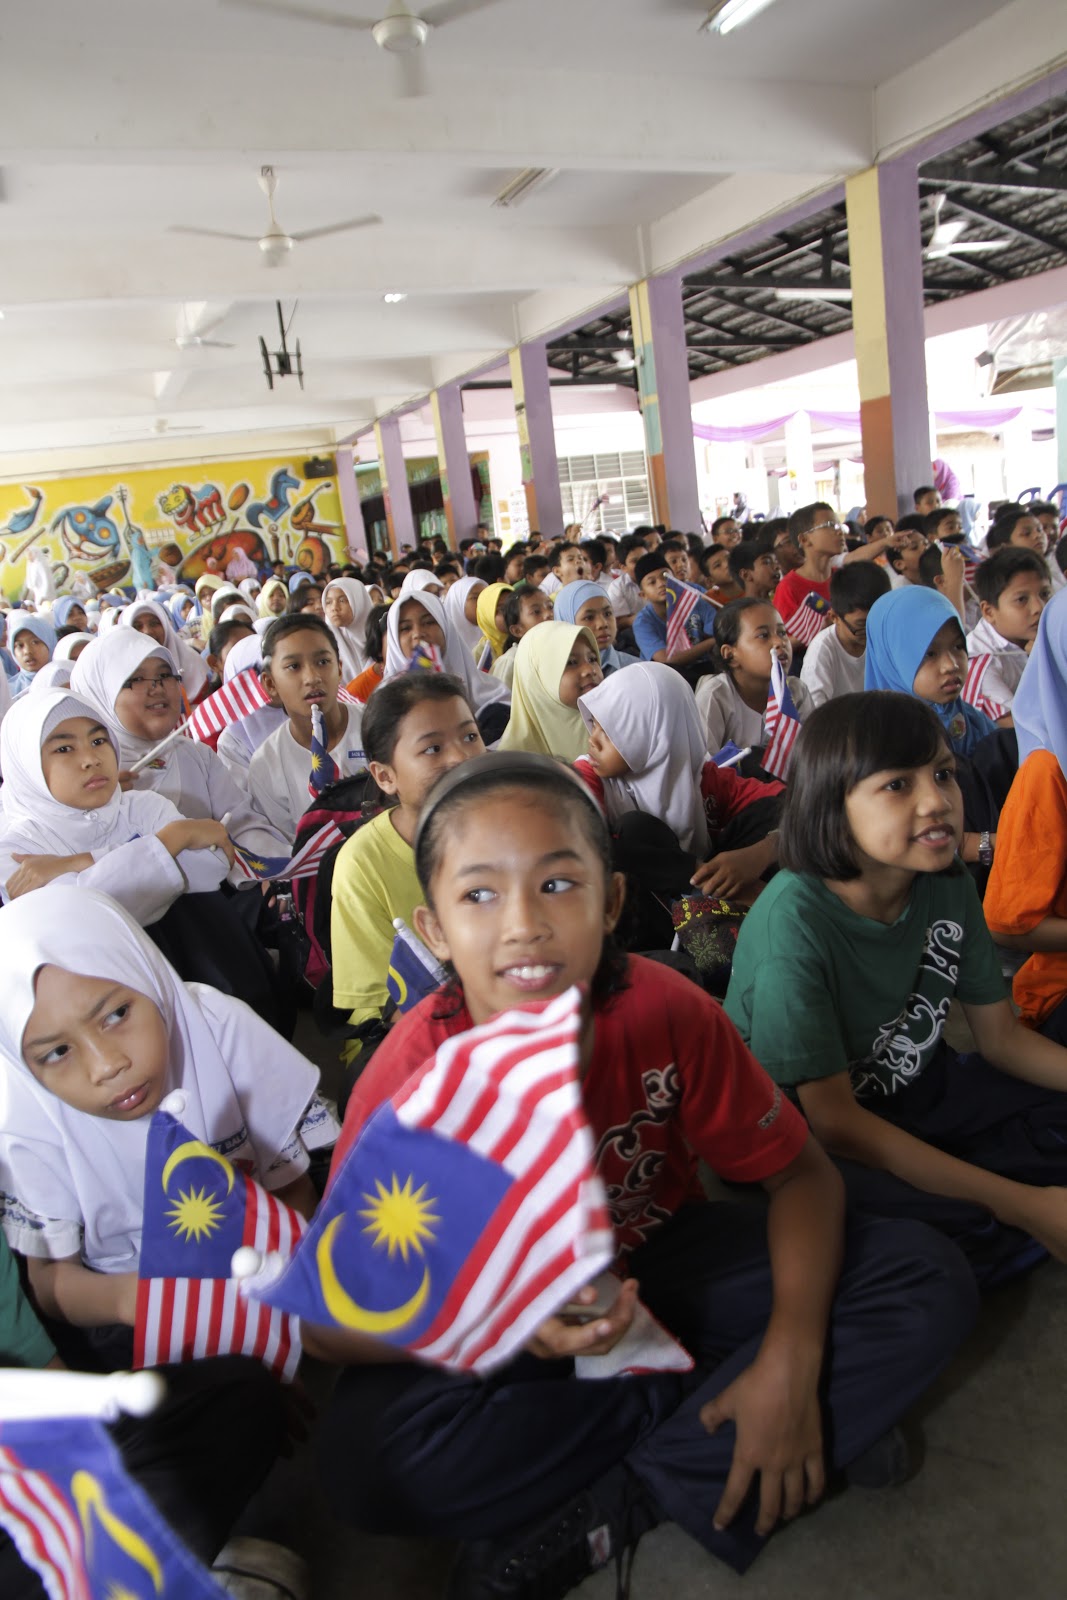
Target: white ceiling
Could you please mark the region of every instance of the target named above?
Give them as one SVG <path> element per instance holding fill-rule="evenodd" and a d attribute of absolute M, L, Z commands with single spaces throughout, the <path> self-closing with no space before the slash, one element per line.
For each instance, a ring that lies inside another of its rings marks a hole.
<path fill-rule="evenodd" d="M 701 0 L 505 0 L 431 34 L 426 57 L 433 93 L 415 102 L 394 97 L 392 64 L 366 35 L 200 0 L 51 0 L 3 9 L 0 130 L 0 475 L 31 452 L 114 445 L 190 427 L 198 440 L 258 430 L 312 430 L 327 443 L 362 429 L 380 412 L 499 357 L 508 346 L 618 296 L 629 283 L 872 161 L 885 138 L 912 135 L 1047 62 L 1060 34 L 1067 50 L 1067 7 L 1034 0 L 782 0 L 726 41 L 698 34 Z M 381 227 L 300 244 L 281 269 L 264 269 L 256 245 L 170 234 L 173 222 L 258 235 L 268 215 L 255 175 L 264 161 L 278 169 L 277 217 L 291 232 L 377 212 Z M 267 392 L 256 340 L 276 345 L 275 295 L 295 317 L 307 378 L 303 395 L 291 381 Z M 509 213 L 489 205 L 498 188 L 528 164 L 561 167 L 560 177 Z M 173 340 L 182 319 L 235 347 L 179 351 Z M 371 17 L 372 0 L 318 0 L 319 5 Z M 936 105 L 924 87 L 940 64 Z M 409 298 L 387 307 L 381 295 L 396 289 Z"/>

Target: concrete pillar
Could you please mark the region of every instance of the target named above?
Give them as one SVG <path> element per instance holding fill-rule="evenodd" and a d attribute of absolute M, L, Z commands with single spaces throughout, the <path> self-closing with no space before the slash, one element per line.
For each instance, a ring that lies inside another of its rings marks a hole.
<path fill-rule="evenodd" d="M 461 539 L 474 537 L 478 521 L 478 507 L 475 501 L 463 414 L 462 391 L 458 385 L 449 385 L 431 393 L 430 402 L 435 434 L 449 545 L 455 551 Z"/>
<path fill-rule="evenodd" d="M 815 473 L 811 421 L 809 413 L 805 410 L 799 410 L 785 422 L 784 431 L 788 492 L 792 510 L 811 503 L 815 497 Z"/>
<path fill-rule="evenodd" d="M 402 545 L 407 544 L 414 548 L 416 541 L 416 532 L 400 435 L 399 417 L 389 416 L 375 422 L 375 434 L 390 543 L 395 557 L 400 557 Z"/>
<path fill-rule="evenodd" d="M 699 533 L 702 529 L 691 411 L 688 365 L 680 277 L 650 278 L 630 288 L 630 307 L 652 501 L 655 521 L 683 532 Z"/>
<path fill-rule="evenodd" d="M 523 485 L 525 490 L 530 529 L 550 538 L 562 536 L 564 526 L 546 350 L 544 342 L 522 344 L 509 352 L 509 359 L 513 397 L 519 440 Z"/>
<path fill-rule="evenodd" d="M 343 517 L 347 555 L 351 559 L 359 549 L 366 549 L 366 535 L 356 479 L 353 450 L 349 448 L 338 448 L 335 454 L 337 486 Z"/>
<path fill-rule="evenodd" d="M 1067 482 L 1067 357 L 1054 361 L 1053 368 L 1055 388 L 1057 469 L 1057 483 Z"/>
<path fill-rule="evenodd" d="M 867 515 L 901 515 L 913 511 L 913 488 L 932 479 L 923 314 L 922 256 L 917 174 L 914 163 L 903 157 L 858 174 L 846 182 L 854 335 L 859 387 Z"/>

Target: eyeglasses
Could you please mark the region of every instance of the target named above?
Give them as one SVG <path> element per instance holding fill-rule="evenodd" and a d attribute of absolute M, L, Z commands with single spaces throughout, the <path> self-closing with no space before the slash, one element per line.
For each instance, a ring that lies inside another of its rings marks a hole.
<path fill-rule="evenodd" d="M 824 523 L 816 524 L 808 531 L 812 533 L 826 529 L 831 529 L 839 533 L 845 531 L 844 525 L 837 521 L 829 521 Z"/>
<path fill-rule="evenodd" d="M 172 684 L 181 685 L 183 675 L 166 670 L 157 676 L 133 676 L 123 685 L 124 689 L 145 694 L 158 687 L 168 688 Z"/>

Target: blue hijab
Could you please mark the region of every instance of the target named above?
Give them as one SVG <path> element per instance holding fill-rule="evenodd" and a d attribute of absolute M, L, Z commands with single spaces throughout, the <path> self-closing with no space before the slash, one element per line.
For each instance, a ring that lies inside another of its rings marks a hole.
<path fill-rule="evenodd" d="M 963 630 L 958 613 L 946 597 L 933 589 L 910 584 L 891 591 L 877 600 L 868 615 L 864 683 L 867 690 L 888 690 L 912 695 L 914 680 L 932 640 L 946 623 L 953 621 Z M 992 720 L 959 698 L 947 705 L 928 703 L 944 727 L 947 739 L 956 755 L 969 756 L 978 742 L 995 729 Z"/>
<path fill-rule="evenodd" d="M 76 606 L 85 611 L 84 602 L 73 595 L 66 595 L 59 597 L 52 605 L 52 621 L 56 628 L 66 626 L 70 611 Z"/>
<path fill-rule="evenodd" d="M 577 580 L 561 587 L 553 596 L 553 616 L 555 620 L 577 625 L 577 612 L 591 600 L 602 601 L 607 600 L 607 591 L 603 586 L 588 580 Z M 610 646 L 600 651 L 601 666 L 606 676 L 622 667 L 638 664 L 639 658 Z"/>
<path fill-rule="evenodd" d="M 50 656 L 54 652 L 57 641 L 56 631 L 50 622 L 40 615 L 19 610 L 9 613 L 7 619 L 7 638 L 9 648 L 13 649 L 18 634 L 28 630 L 47 646 Z M 12 697 L 21 694 L 31 686 L 35 675 L 24 670 L 19 670 L 14 678 L 8 679 Z"/>
<path fill-rule="evenodd" d="M 1042 614 L 1037 635 L 1012 704 L 1012 710 L 1018 741 L 1019 765 L 1037 749 L 1047 749 L 1055 755 L 1063 771 L 1067 774 L 1067 615 L 1066 590 L 1061 590 L 1048 604 Z"/>

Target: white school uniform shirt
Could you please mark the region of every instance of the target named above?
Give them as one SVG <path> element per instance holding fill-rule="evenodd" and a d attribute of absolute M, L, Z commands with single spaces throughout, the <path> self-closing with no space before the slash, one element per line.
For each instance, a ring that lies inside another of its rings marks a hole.
<path fill-rule="evenodd" d="M 0 886 L 7 897 L 7 884 L 17 869 L 16 854 L 71 856 L 86 853 L 93 856 L 93 866 L 58 877 L 52 882 L 100 891 L 114 898 L 143 927 L 158 921 L 183 892 L 207 892 L 219 888 L 228 866 L 221 850 L 182 851 L 175 859 L 156 836 L 166 824 L 183 820 L 174 806 L 161 796 L 118 790 L 99 808 L 86 810 L 61 804 L 49 792 L 41 766 L 41 747 L 49 731 L 71 717 L 98 717 L 94 709 L 63 690 L 51 690 L 19 700 L 0 726 L 0 758 L 6 780 L 0 793 Z M 108 731 L 118 759 L 118 740 Z"/>
<path fill-rule="evenodd" d="M 21 1040 L 34 1003 L 34 976 L 41 965 L 52 964 L 78 975 L 125 983 L 157 1004 L 167 1031 L 166 1091 L 179 1090 L 186 1101 L 180 1119 L 191 1135 L 247 1169 L 269 1191 L 285 1187 L 307 1170 L 309 1149 L 336 1140 L 337 1124 L 317 1099 L 318 1070 L 242 1002 L 201 984 L 186 984 L 125 912 L 102 895 L 51 885 L 0 910 L 0 933 L 6 936 L 0 986 L 0 1223 L 11 1246 L 25 1255 L 49 1259 L 79 1256 L 89 1267 L 106 1272 L 136 1271 L 141 1242 L 148 1116 L 125 1122 L 75 1111 L 33 1079 L 21 1055 Z"/>
<path fill-rule="evenodd" d="M 248 792 L 249 788 L 248 772 L 252 757 L 268 736 L 287 721 L 286 713 L 279 707 L 265 706 L 230 724 L 220 734 L 216 747 L 216 753 L 238 785 Z"/>
<path fill-rule="evenodd" d="M 968 657 L 973 658 L 987 654 L 993 657 L 985 673 L 981 689 L 994 703 L 1010 708 L 1029 658 L 1025 650 L 1000 635 L 990 622 L 982 618 L 970 632 L 967 639 Z"/>
<path fill-rule="evenodd" d="M 800 682 L 808 690 L 813 706 L 819 706 L 836 696 L 864 691 L 865 652 L 858 657 L 849 656 L 838 637 L 834 626 L 822 629 L 807 649 L 800 673 Z"/>
<path fill-rule="evenodd" d="M 613 579 L 608 587 L 608 596 L 615 616 L 634 615 L 640 610 L 645 602 L 639 587 L 624 570 L 618 577 Z"/>
<path fill-rule="evenodd" d="M 551 596 L 557 592 L 563 585 L 562 581 L 558 575 L 550 571 L 538 586 L 541 592 L 547 596 Z"/>
<path fill-rule="evenodd" d="M 259 811 L 290 843 L 294 840 L 299 819 L 312 803 L 308 785 L 311 769 L 311 753 L 294 739 L 288 719 L 268 737 L 254 754 L 249 765 L 249 787 L 253 803 Z M 362 744 L 361 725 L 364 708 L 361 704 L 344 704 L 347 712 L 347 723 L 340 737 L 330 748 L 329 753 L 337 765 L 340 778 L 366 771 L 367 764 Z"/>
<path fill-rule="evenodd" d="M 696 702 L 707 733 L 707 748 L 712 756 L 731 740 L 740 748 L 761 748 L 766 742 L 763 716 L 746 705 L 739 695 L 729 673 L 702 676 L 695 689 Z M 809 691 L 798 678 L 790 676 L 787 683 L 802 723 L 814 708 Z"/>

